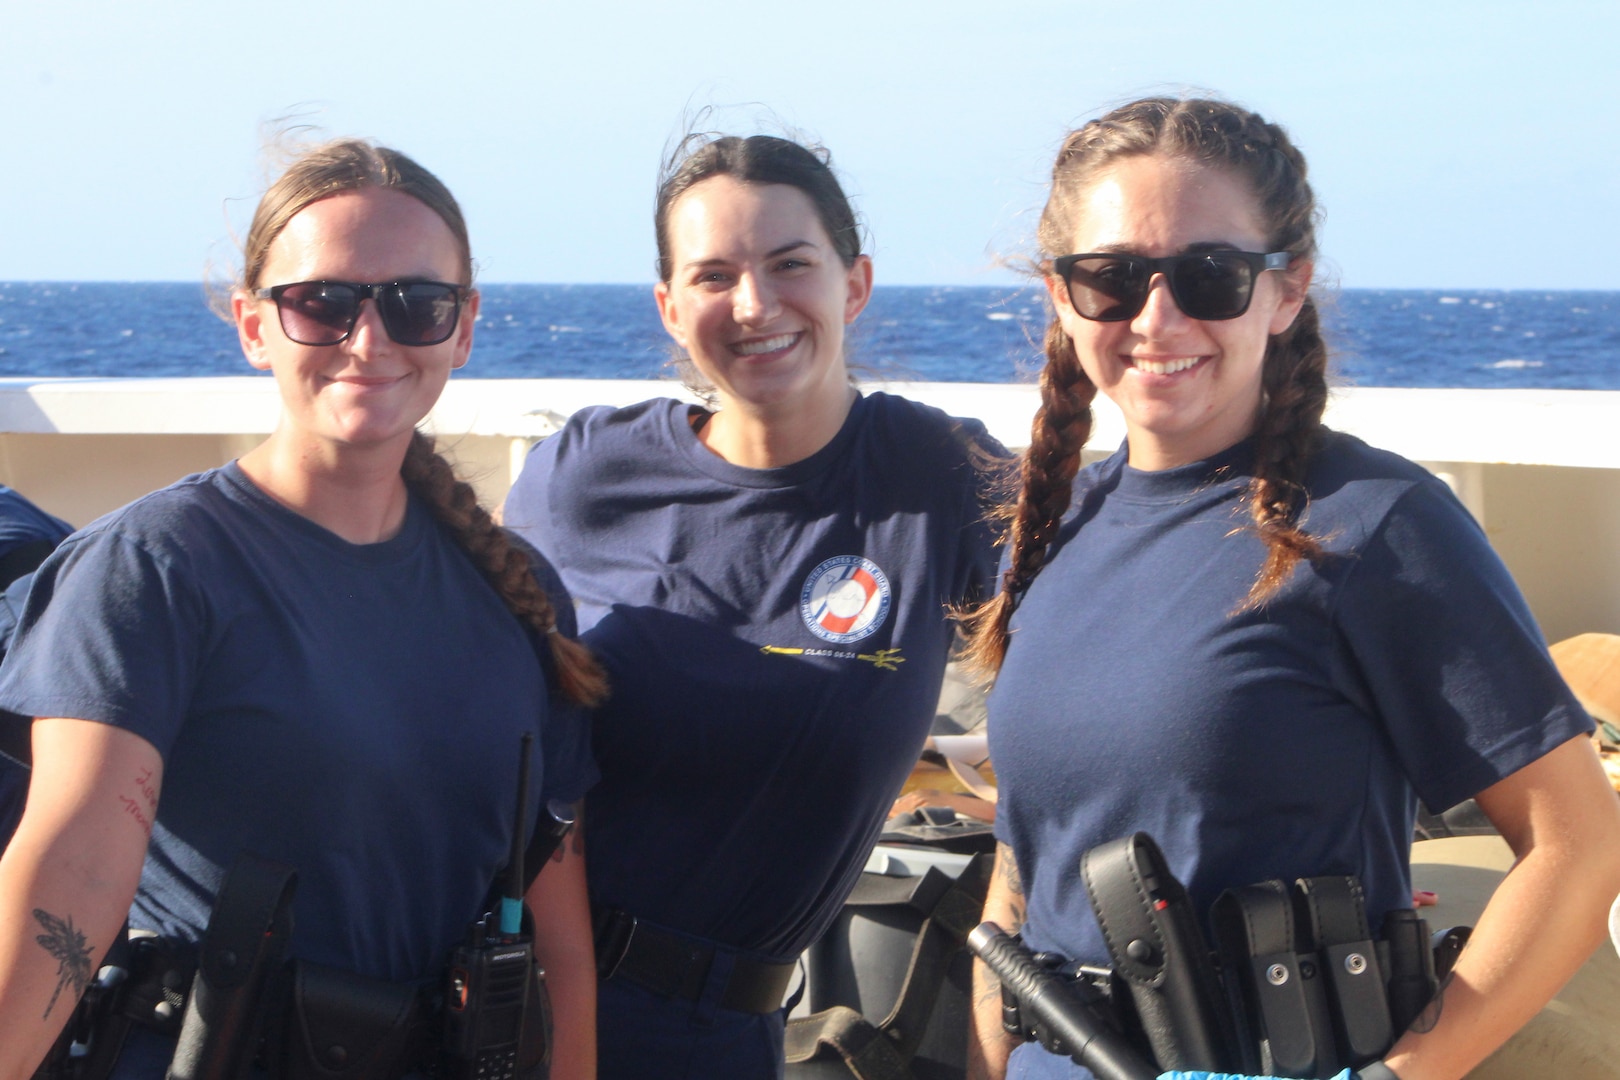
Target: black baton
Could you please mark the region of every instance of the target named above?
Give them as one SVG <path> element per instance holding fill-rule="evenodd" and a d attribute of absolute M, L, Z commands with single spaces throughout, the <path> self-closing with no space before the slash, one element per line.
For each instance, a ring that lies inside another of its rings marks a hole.
<path fill-rule="evenodd" d="M 1073 1061 L 1091 1070 L 1099 1080 L 1156 1080 L 1161 1071 L 1147 1062 L 1121 1035 L 1110 1028 L 1070 991 L 1061 978 L 1036 964 L 1030 952 L 993 922 L 982 922 L 967 938 L 970 949 L 989 966 L 1001 982 L 1019 998 L 1019 1008 L 1064 1045 Z"/>

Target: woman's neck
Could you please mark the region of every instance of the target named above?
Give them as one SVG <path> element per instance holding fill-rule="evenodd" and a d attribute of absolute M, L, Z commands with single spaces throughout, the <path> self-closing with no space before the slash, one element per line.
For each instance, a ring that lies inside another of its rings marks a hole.
<path fill-rule="evenodd" d="M 857 397 L 856 389 L 845 382 L 837 395 L 825 395 L 821 401 L 796 401 L 790 406 L 755 406 L 721 398 L 721 408 L 698 430 L 698 438 L 708 449 L 731 464 L 758 469 L 782 467 L 809 458 L 831 442 L 842 428 Z"/>
<path fill-rule="evenodd" d="M 408 440 L 364 448 L 309 445 L 289 438 L 280 428 L 270 438 L 240 458 L 237 465 L 256 486 L 275 501 L 353 544 L 374 544 L 393 538 L 402 527 L 408 502 L 407 491 L 400 470 Z"/>

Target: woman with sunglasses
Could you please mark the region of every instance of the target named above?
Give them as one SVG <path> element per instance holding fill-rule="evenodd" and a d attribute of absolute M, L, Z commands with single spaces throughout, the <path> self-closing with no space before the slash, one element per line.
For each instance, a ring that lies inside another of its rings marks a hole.
<path fill-rule="evenodd" d="M 654 290 L 664 324 L 717 409 L 667 399 L 582 413 L 535 450 L 506 502 L 505 521 L 551 556 L 579 605 L 586 639 L 608 669 L 614 693 L 596 715 L 593 740 L 604 778 L 590 795 L 591 883 L 601 961 L 599 1040 L 603 1077 L 665 1080 L 776 1077 L 783 1071 L 783 999 L 800 952 L 829 926 L 851 888 L 929 729 L 954 634 L 946 611 L 993 581 L 995 556 L 980 497 L 1001 448 L 978 426 L 892 395 L 858 393 L 846 367 L 844 333 L 869 300 L 873 270 L 849 202 L 822 156 L 786 139 L 757 136 L 690 139 L 660 183 L 655 219 L 660 279 Z"/>
<path fill-rule="evenodd" d="M 287 864 L 297 871 L 290 956 L 353 976 L 436 989 L 511 850 L 520 746 L 535 735 L 529 821 L 543 798 L 577 800 L 594 777 L 578 706 L 601 696 L 601 673 L 570 636 L 571 609 L 549 569 L 509 542 L 418 427 L 469 353 L 478 304 L 464 219 L 447 188 L 407 156 L 362 141 L 336 141 L 303 153 L 262 197 L 251 227 L 231 308 L 248 363 L 275 376 L 283 411 L 273 435 L 235 462 L 156 492 L 74 534 L 39 571 L 0 682 L 0 706 L 32 717 L 33 783 L 18 834 L 0 861 L 0 1076 L 24 1076 L 45 1055 L 124 921 L 172 940 L 183 954 L 202 937 L 225 875 L 243 854 Z M 549 976 L 557 1021 L 555 1077 L 592 1075 L 594 984 L 581 858 L 568 852 L 544 867 L 529 890 L 538 956 Z M 160 1078 L 177 1046 L 172 1021 L 132 1031 L 116 1075 Z M 413 1056 L 376 1073 L 399 1076 L 415 1067 Z"/>
<path fill-rule="evenodd" d="M 1225 102 L 1148 99 L 1121 108 L 1069 135 L 1059 155 L 1038 236 L 1053 309 L 1038 411 L 1015 505 L 1001 593 L 975 615 L 973 656 L 998 678 L 990 700 L 990 740 L 1000 786 L 998 867 L 984 917 L 1021 932 L 1029 948 L 1105 965 L 1110 957 L 1076 872 L 1084 851 L 1140 830 L 1154 836 L 1202 915 L 1224 888 L 1317 875 L 1359 875 L 1370 920 L 1411 904 L 1409 855 L 1417 797 L 1437 811 L 1474 796 L 1518 856 L 1441 996 L 1368 1076 L 1456 1080 L 1534 1014 L 1602 939 L 1602 910 L 1620 887 L 1620 810 L 1585 737 L 1592 725 L 1558 677 L 1529 611 L 1477 525 L 1442 483 L 1417 466 L 1322 427 L 1327 353 L 1310 293 L 1317 213 L 1302 157 L 1280 128 Z M 983 1076 L 1080 1077 L 1087 1072 L 1032 1043 L 1009 1052 L 993 980 L 981 969 L 974 999 Z M 1079 468 L 1099 390 L 1124 413 L 1127 442 L 1111 459 Z"/>

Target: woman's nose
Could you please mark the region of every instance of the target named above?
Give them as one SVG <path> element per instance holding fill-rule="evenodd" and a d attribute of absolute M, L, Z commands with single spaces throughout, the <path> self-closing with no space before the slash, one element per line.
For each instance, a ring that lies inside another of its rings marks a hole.
<path fill-rule="evenodd" d="M 749 325 L 764 323 L 774 316 L 777 303 L 775 292 L 768 283 L 755 274 L 748 273 L 741 276 L 733 293 L 733 319 L 740 324 Z"/>
<path fill-rule="evenodd" d="M 1163 328 L 1172 327 L 1188 319 L 1175 300 L 1168 278 L 1162 273 L 1155 273 L 1150 280 L 1148 294 L 1142 310 L 1132 321 L 1135 328 L 1146 336 L 1151 336 L 1156 331 L 1162 332 Z"/>
<path fill-rule="evenodd" d="M 383 322 L 375 299 L 367 297 L 361 300 L 354 325 L 346 341 L 352 350 L 358 352 L 368 352 L 391 344 L 392 340 Z"/>

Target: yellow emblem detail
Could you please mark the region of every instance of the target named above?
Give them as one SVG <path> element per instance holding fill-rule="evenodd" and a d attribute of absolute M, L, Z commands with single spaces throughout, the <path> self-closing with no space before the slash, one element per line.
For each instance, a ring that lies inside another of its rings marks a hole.
<path fill-rule="evenodd" d="M 899 647 L 881 649 L 872 654 L 854 653 L 834 649 L 786 647 L 766 645 L 759 649 L 765 655 L 813 656 L 866 661 L 873 664 L 876 669 L 893 671 L 898 669 L 898 665 L 905 662 L 905 658 L 899 654 L 903 651 Z"/>

